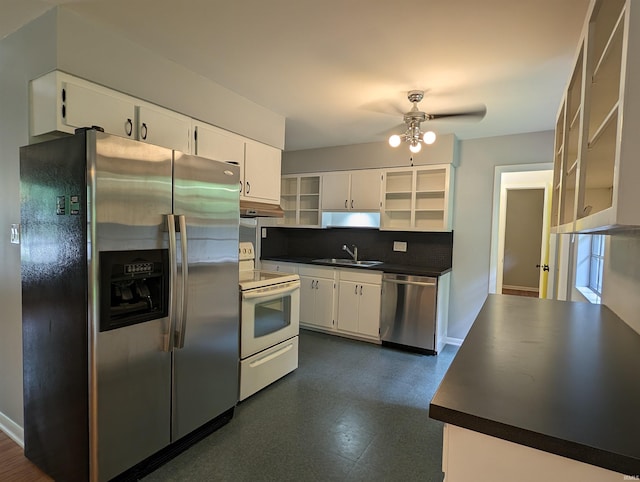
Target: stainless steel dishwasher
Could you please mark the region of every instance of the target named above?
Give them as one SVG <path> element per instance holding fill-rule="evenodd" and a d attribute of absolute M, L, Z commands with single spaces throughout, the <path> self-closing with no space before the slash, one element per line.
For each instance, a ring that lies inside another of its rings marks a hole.
<path fill-rule="evenodd" d="M 385 273 L 382 279 L 382 294 L 380 327 L 382 344 L 401 347 L 428 354 L 436 354 L 436 338 L 437 278 Z"/>

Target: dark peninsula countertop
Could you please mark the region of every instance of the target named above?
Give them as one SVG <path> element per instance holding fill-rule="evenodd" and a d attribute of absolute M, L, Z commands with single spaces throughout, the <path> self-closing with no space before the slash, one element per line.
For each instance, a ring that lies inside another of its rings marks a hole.
<path fill-rule="evenodd" d="M 304 257 L 297 257 L 281 256 L 279 257 L 261 257 L 262 261 L 286 262 L 293 263 L 298 263 L 323 266 L 329 266 L 348 269 L 362 269 L 374 271 L 381 271 L 391 273 L 433 277 L 438 277 L 451 271 L 451 267 L 445 268 L 433 266 L 424 266 L 402 265 L 386 263 L 379 264 L 372 267 L 367 267 L 347 265 L 339 265 L 332 263 L 327 263 L 316 261 L 312 258 Z"/>
<path fill-rule="evenodd" d="M 429 411 L 430 417 L 450 424 L 622 473 L 640 475 L 640 336 L 605 306 L 490 294 L 432 400 Z"/>

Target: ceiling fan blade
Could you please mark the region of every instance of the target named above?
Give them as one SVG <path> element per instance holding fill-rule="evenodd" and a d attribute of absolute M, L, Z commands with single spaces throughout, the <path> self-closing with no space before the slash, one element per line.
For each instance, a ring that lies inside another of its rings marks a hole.
<path fill-rule="evenodd" d="M 487 111 L 486 106 L 482 105 L 474 108 L 472 110 L 460 111 L 456 111 L 442 112 L 435 114 L 428 114 L 429 120 L 436 120 L 448 118 L 466 118 L 473 119 L 478 121 L 482 120 L 485 116 Z"/>
<path fill-rule="evenodd" d="M 373 112 L 382 114 L 391 115 L 404 115 L 408 108 L 402 108 L 397 104 L 392 102 L 386 101 L 373 101 L 365 104 L 361 106 L 362 109 Z"/>

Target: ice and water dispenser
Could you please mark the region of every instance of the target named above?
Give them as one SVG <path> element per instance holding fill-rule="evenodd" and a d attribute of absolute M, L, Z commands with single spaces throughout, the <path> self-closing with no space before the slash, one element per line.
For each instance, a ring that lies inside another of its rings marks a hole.
<path fill-rule="evenodd" d="M 155 319 L 166 317 L 168 313 L 169 282 L 168 255 L 167 249 L 155 250 L 121 251 L 100 252 L 101 287 L 100 332 L 123 327 Z"/>

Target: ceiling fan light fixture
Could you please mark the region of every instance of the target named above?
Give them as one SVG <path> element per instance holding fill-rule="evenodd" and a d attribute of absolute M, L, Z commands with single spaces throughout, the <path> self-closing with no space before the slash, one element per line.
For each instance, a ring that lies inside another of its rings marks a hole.
<path fill-rule="evenodd" d="M 434 143 L 436 139 L 436 134 L 432 131 L 428 131 L 423 134 L 422 139 L 422 140 L 425 144 L 429 145 Z"/>
<path fill-rule="evenodd" d="M 420 152 L 421 148 L 421 144 L 419 141 L 415 140 L 413 140 L 410 145 L 409 148 L 411 152 L 416 153 Z"/>
<path fill-rule="evenodd" d="M 389 137 L 389 141 L 388 141 L 391 147 L 397 147 L 399 146 L 401 142 L 401 138 L 399 135 L 395 134 Z"/>

